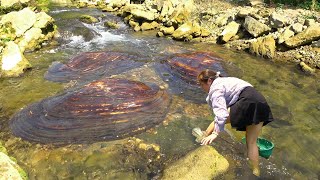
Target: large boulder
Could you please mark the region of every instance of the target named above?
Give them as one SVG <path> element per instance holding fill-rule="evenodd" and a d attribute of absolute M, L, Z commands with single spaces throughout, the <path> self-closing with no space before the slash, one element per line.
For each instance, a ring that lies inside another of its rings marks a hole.
<path fill-rule="evenodd" d="M 28 179 L 27 175 L 23 169 L 21 169 L 19 165 L 7 155 L 7 153 L 6 148 L 1 145 L 1 142 L 0 144 L 0 179 L 3 180 L 24 180 Z"/>
<path fill-rule="evenodd" d="M 240 27 L 240 24 L 239 24 L 234 21 L 233 21 L 228 24 L 220 35 L 220 38 L 222 42 L 227 42 L 233 37 L 236 35 Z"/>
<path fill-rule="evenodd" d="M 105 0 L 105 3 L 109 6 L 113 8 L 119 8 L 127 4 L 130 4 L 130 0 Z"/>
<path fill-rule="evenodd" d="M 141 30 L 143 31 L 155 29 L 159 27 L 159 24 L 155 21 L 154 21 L 150 23 L 148 22 L 143 22 L 141 26 Z"/>
<path fill-rule="evenodd" d="M 9 13 L 5 15 L 1 18 L 0 23 L 1 24 L 11 23 L 13 28 L 14 28 L 16 36 L 18 37 L 22 36 L 25 32 L 33 26 L 37 19 L 35 12 L 33 11 L 29 8 L 24 8 L 23 10 L 19 11 L 14 11 Z"/>
<path fill-rule="evenodd" d="M 283 16 L 274 12 L 270 17 L 270 23 L 271 27 L 275 28 L 279 28 L 284 27 L 287 23 L 287 19 Z"/>
<path fill-rule="evenodd" d="M 255 19 L 250 16 L 247 16 L 243 25 L 246 30 L 254 37 L 257 37 L 267 33 L 270 32 L 271 28 Z"/>
<path fill-rule="evenodd" d="M 1 179 L 6 180 L 22 180 L 27 179 L 27 178 L 20 175 L 19 170 L 21 171 L 21 169 L 17 163 L 16 163 L 12 160 L 6 154 L 2 152 L 0 152 L 0 175 Z"/>
<path fill-rule="evenodd" d="M 186 22 L 177 29 L 174 31 L 172 35 L 174 39 L 180 40 L 192 38 L 194 36 L 196 37 L 201 35 L 201 30 L 200 26 L 196 23 L 188 22 Z"/>
<path fill-rule="evenodd" d="M 41 28 L 45 28 L 50 25 L 54 23 L 54 19 L 50 16 L 44 12 L 39 12 L 41 13 L 37 13 L 36 16 L 36 21 L 33 26 L 33 27 L 43 29 Z"/>
<path fill-rule="evenodd" d="M 167 167 L 164 171 L 162 180 L 188 180 L 209 179 L 213 179 L 218 176 L 222 174 L 228 170 L 229 164 L 227 160 L 221 155 L 211 146 L 201 146 L 193 151 L 189 153 L 184 157 L 175 162 Z"/>
<path fill-rule="evenodd" d="M 160 28 L 160 32 L 161 32 L 165 35 L 172 35 L 175 30 L 173 26 L 169 26 L 171 27 L 162 27 Z"/>
<path fill-rule="evenodd" d="M 285 28 L 283 32 L 279 34 L 278 39 L 278 43 L 281 44 L 287 40 L 291 37 L 294 36 L 295 33 L 294 32 L 289 29 L 291 28 L 286 27 L 288 28 Z"/>
<path fill-rule="evenodd" d="M 15 5 L 18 4 L 24 4 L 29 2 L 31 0 L 1 0 L 0 3 L 1 3 L 1 7 L 4 8 L 10 8 Z"/>
<path fill-rule="evenodd" d="M 123 11 L 124 12 L 132 14 L 135 19 L 143 19 L 145 20 L 152 21 L 158 18 L 159 16 L 159 15 L 153 8 L 153 11 L 151 11 L 147 9 L 143 6 L 138 4 L 126 4 L 128 5 L 124 6 Z"/>
<path fill-rule="evenodd" d="M 217 18 L 214 23 L 218 26 L 220 27 L 224 26 L 235 19 L 235 17 L 233 13 L 228 13 L 224 14 L 220 15 L 222 16 L 217 17 Z"/>
<path fill-rule="evenodd" d="M 26 50 L 30 50 L 32 51 L 41 47 L 41 43 L 38 41 L 41 41 L 42 37 L 43 39 L 44 37 L 40 28 L 32 28 L 29 30 L 24 34 L 22 39 L 18 44 L 20 48 L 20 51 L 23 52 Z"/>
<path fill-rule="evenodd" d="M 304 45 L 309 44 L 313 41 L 318 40 L 320 39 L 320 26 L 319 24 L 315 24 L 307 28 L 307 29 L 300 33 L 290 38 L 284 42 L 287 47 L 292 48 L 298 47 Z"/>
<path fill-rule="evenodd" d="M 18 45 L 11 41 L 7 43 L 6 46 L 3 51 L 0 63 L 1 65 L 0 74 L 0 78 L 1 76 L 8 77 L 14 77 L 18 76 L 24 72 L 24 70 L 31 67 L 30 63 L 29 63 L 21 52 L 21 51 Z"/>

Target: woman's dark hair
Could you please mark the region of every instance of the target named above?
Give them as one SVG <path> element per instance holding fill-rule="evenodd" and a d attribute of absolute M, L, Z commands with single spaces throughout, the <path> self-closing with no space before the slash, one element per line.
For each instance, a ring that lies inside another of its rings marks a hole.
<path fill-rule="evenodd" d="M 207 69 L 202 71 L 198 74 L 197 78 L 198 82 L 205 82 L 205 83 L 210 79 L 214 80 L 218 77 L 223 77 L 221 76 L 219 71 L 217 72 L 216 72 L 212 70 Z"/>

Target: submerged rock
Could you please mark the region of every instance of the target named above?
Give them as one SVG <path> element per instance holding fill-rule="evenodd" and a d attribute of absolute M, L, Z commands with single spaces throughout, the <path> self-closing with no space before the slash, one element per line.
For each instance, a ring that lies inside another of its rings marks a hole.
<path fill-rule="evenodd" d="M 149 86 L 141 82 L 122 79 L 114 79 L 107 78 L 90 83 L 76 90 L 63 93 L 63 94 L 48 98 L 28 106 L 16 114 L 10 121 L 10 128 L 15 135 L 27 140 L 42 143 L 64 144 L 75 143 L 89 143 L 97 141 L 105 141 L 118 139 L 137 134 L 158 124 L 164 119 L 170 102 L 168 94 L 157 86 L 153 84 Z"/>
<path fill-rule="evenodd" d="M 45 78 L 51 81 L 60 82 L 68 82 L 71 80 L 80 80 L 84 81 L 97 79 L 99 77 L 104 76 L 108 76 L 121 73 L 127 70 L 141 66 L 143 63 L 138 61 L 143 58 L 136 55 L 126 53 L 122 52 L 85 52 L 71 59 L 67 64 L 63 64 L 59 62 L 55 62 L 49 67 L 48 71 L 45 76 Z"/>
<path fill-rule="evenodd" d="M 221 155 L 211 146 L 202 146 L 191 152 L 184 157 L 175 162 L 167 167 L 164 172 L 162 179 L 165 180 L 172 180 L 170 179 L 181 180 L 208 179 L 213 179 L 219 175 L 220 175 L 228 170 L 229 164 L 227 160 Z"/>

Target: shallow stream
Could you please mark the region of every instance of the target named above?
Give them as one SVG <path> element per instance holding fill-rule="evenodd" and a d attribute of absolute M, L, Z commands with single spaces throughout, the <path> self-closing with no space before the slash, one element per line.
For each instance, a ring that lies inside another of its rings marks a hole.
<path fill-rule="evenodd" d="M 152 143 L 160 145 L 161 161 L 147 167 L 142 163 L 154 160 L 146 155 L 140 155 L 135 159 L 130 161 L 132 154 L 126 150 L 123 140 L 107 142 L 98 142 L 90 144 L 78 144 L 62 146 L 56 146 L 32 143 L 16 137 L 11 133 L 8 124 L 12 116 L 22 108 L 32 103 L 57 94 L 72 86 L 72 82 L 68 83 L 56 83 L 45 80 L 44 75 L 52 62 L 57 61 L 65 62 L 82 52 L 95 51 L 118 51 L 138 54 L 145 57 L 145 65 L 114 76 L 147 82 L 152 82 L 170 89 L 167 82 L 161 78 L 154 67 L 168 56 L 177 53 L 197 51 L 210 51 L 224 59 L 229 75 L 239 77 L 250 82 L 266 97 L 273 112 L 276 121 L 264 127 L 261 136 L 274 142 L 275 148 L 271 157 L 267 160 L 261 158 L 262 177 L 268 179 L 318 179 L 320 172 L 320 140 L 320 82 L 319 77 L 306 75 L 298 69 L 295 65 L 276 62 L 249 55 L 243 52 L 233 51 L 217 45 L 204 43 L 177 42 L 166 38 L 157 38 L 154 31 L 144 32 L 135 32 L 124 23 L 120 17 L 92 9 L 77 9 L 55 8 L 48 12 L 55 20 L 59 28 L 60 36 L 55 43 L 49 44 L 42 49 L 25 55 L 28 60 L 33 64 L 33 69 L 27 72 L 21 77 L 4 79 L 0 80 L 0 138 L 2 143 L 7 149 L 10 155 L 16 158 L 19 164 L 28 172 L 30 179 L 159 179 L 164 167 L 189 152 L 199 147 L 191 133 L 192 128 L 197 127 L 205 128 L 213 119 L 209 108 L 205 103 L 205 94 L 203 94 L 203 103 L 196 103 L 186 98 L 191 93 L 171 94 L 172 101 L 169 112 L 164 123 L 151 130 L 135 136 L 148 144 Z M 228 133 L 224 133 L 211 145 L 228 159 L 230 166 L 229 171 L 218 179 L 248 179 L 250 174 L 246 165 L 245 147 L 241 142 L 241 138 L 245 135 L 228 127 Z M 82 23 L 77 18 L 83 14 L 89 14 L 99 18 L 101 23 L 90 25 Z M 120 28 L 116 30 L 106 28 L 102 25 L 105 20 L 119 22 Z"/>

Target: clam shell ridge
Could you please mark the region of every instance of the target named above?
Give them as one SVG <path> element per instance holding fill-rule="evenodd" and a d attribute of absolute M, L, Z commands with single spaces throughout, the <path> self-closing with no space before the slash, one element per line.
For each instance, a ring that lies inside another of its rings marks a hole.
<path fill-rule="evenodd" d="M 86 52 L 74 57 L 70 61 L 65 64 L 56 61 L 49 67 L 48 71 L 45 75 L 45 79 L 56 82 L 67 82 L 71 80 L 81 80 L 85 81 L 90 80 L 95 80 L 102 76 L 108 76 L 121 73 L 131 69 L 136 68 L 144 64 L 140 61 L 144 58 L 137 55 L 122 52 L 118 52 L 107 51 L 103 52 Z"/>
<path fill-rule="evenodd" d="M 42 143 L 64 144 L 79 143 L 86 143 L 118 139 L 137 134 L 162 122 L 166 115 L 170 101 L 168 95 L 165 90 L 161 90 L 158 86 L 154 85 L 148 86 L 141 82 L 122 79 L 115 79 L 105 78 L 105 79 L 93 82 L 84 86 L 80 89 L 45 99 L 41 101 L 28 106 L 16 114 L 10 121 L 10 128 L 15 135 L 27 140 Z"/>
<path fill-rule="evenodd" d="M 203 70 L 208 69 L 216 71 L 220 71 L 221 73 L 225 74 L 224 70 L 221 63 L 223 60 L 219 57 L 211 53 L 205 52 L 195 52 L 191 53 L 179 54 L 169 59 L 168 59 L 167 63 L 170 68 L 171 68 L 171 72 L 176 76 L 188 83 L 193 84 L 191 85 L 196 85 L 197 81 L 197 75 Z"/>

